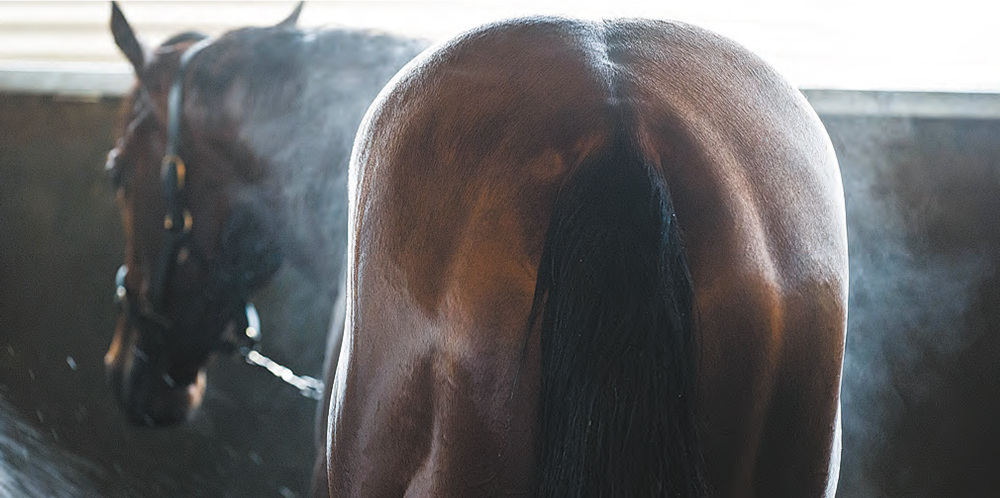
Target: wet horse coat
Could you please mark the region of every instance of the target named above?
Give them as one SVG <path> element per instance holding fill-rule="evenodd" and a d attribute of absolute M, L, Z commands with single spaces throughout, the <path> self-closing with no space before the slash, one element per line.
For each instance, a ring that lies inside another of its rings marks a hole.
<path fill-rule="evenodd" d="M 760 59 L 727 39 L 681 23 L 630 20 L 594 23 L 557 19 L 527 19 L 483 27 L 423 55 L 394 79 L 369 110 L 356 142 L 351 164 L 347 324 L 329 420 L 329 482 L 332 496 L 694 496 L 833 496 L 840 459 L 839 391 L 847 311 L 847 252 L 844 203 L 837 162 L 825 130 L 802 96 Z"/>

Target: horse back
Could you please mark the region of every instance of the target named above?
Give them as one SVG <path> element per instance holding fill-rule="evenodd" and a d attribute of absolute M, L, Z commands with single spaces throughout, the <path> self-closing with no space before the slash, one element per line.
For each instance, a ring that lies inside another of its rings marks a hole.
<path fill-rule="evenodd" d="M 555 19 L 531 19 L 490 26 L 468 34 L 416 60 L 391 83 L 369 111 L 356 142 L 352 164 L 347 333 L 331 412 L 330 479 L 333 496 L 535 494 L 543 428 L 538 419 L 545 406 L 562 400 L 540 399 L 542 345 L 534 314 L 539 268 L 562 197 L 588 163 L 622 143 L 668 192 L 693 285 L 694 411 L 708 489 L 718 496 L 756 494 L 820 495 L 830 480 L 846 307 L 846 239 L 838 169 L 822 127 L 799 95 L 757 58 L 729 41 L 685 25 L 623 20 L 597 24 Z"/>

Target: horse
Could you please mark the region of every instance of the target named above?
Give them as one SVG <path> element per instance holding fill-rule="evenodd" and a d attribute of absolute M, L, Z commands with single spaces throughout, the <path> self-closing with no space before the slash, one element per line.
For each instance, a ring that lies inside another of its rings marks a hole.
<path fill-rule="evenodd" d="M 105 361 L 110 386 L 130 422 L 146 427 L 184 423 L 200 405 L 206 386 L 205 366 L 212 356 L 251 348 L 256 318 L 247 305 L 250 296 L 268 282 L 282 264 L 290 264 L 328 284 L 335 295 L 343 286 L 346 243 L 347 164 L 353 139 L 365 110 L 391 76 L 425 47 L 426 43 L 368 31 L 338 29 L 305 31 L 295 28 L 302 4 L 285 20 L 272 27 L 236 29 L 213 39 L 195 32 L 178 33 L 151 51 L 142 44 L 116 3 L 112 3 L 111 30 L 116 43 L 133 67 L 137 80 L 122 104 L 122 125 L 106 166 L 114 186 L 125 235 L 125 260 L 117 276 L 118 320 Z M 333 372 L 342 328 L 342 296 L 331 318 L 326 370 Z M 317 445 L 323 449 L 329 389 L 318 407 Z"/>
<path fill-rule="evenodd" d="M 844 199 L 839 167 L 826 131 L 804 97 L 763 60 L 731 40 L 680 22 L 633 19 L 596 21 L 535 17 L 490 24 L 461 35 L 410 62 L 390 83 L 366 113 L 351 156 L 346 326 L 328 422 L 328 480 L 331 496 L 707 496 L 834 496 L 840 461 L 840 382 L 846 331 L 848 262 Z"/>

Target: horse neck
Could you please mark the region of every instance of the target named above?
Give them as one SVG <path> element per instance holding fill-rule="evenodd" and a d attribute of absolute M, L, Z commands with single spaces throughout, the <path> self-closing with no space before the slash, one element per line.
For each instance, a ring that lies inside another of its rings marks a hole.
<path fill-rule="evenodd" d="M 269 92 L 286 92 L 279 100 L 270 95 L 252 95 L 252 111 L 241 130 L 241 137 L 265 167 L 265 193 L 270 204 L 280 210 L 284 250 L 289 262 L 328 282 L 335 282 L 342 269 L 346 247 L 347 187 L 348 164 L 355 134 L 367 107 L 391 76 L 424 46 L 419 42 L 355 31 L 332 30 L 305 34 L 300 71 L 281 85 L 265 86 Z"/>

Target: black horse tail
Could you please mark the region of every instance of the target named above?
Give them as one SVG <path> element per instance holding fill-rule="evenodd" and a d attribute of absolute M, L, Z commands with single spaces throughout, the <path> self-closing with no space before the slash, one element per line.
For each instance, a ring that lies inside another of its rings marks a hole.
<path fill-rule="evenodd" d="M 531 315 L 533 327 L 540 318 L 541 364 L 541 387 L 539 453 L 539 497 L 692 497 L 705 495 L 701 457 L 692 413 L 696 341 L 693 332 L 693 289 L 671 199 L 660 171 L 640 154 L 631 139 L 621 137 L 581 165 L 560 192 L 546 236 Z"/>

